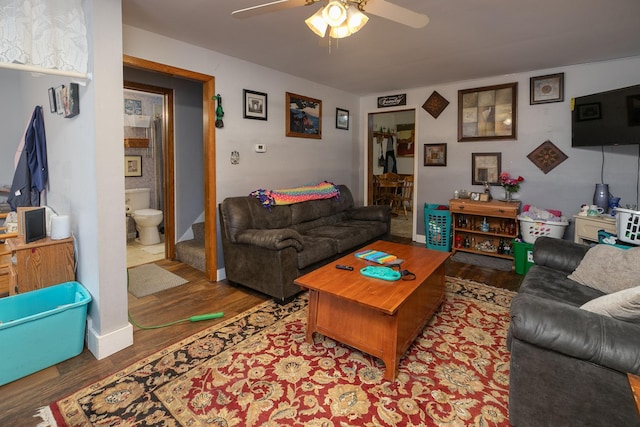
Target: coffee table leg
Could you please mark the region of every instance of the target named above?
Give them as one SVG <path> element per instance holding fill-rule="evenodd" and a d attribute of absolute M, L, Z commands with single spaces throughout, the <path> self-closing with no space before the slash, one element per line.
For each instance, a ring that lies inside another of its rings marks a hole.
<path fill-rule="evenodd" d="M 306 339 L 309 344 L 314 344 L 313 335 L 316 329 L 317 310 L 318 304 L 318 292 L 314 290 L 310 290 L 309 293 L 308 316 L 307 323 Z"/>

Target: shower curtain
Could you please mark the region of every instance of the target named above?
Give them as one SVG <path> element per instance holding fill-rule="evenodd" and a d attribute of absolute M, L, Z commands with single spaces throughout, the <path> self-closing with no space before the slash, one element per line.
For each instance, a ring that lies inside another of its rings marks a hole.
<path fill-rule="evenodd" d="M 162 117 L 155 117 L 152 123 L 151 135 L 153 148 L 155 156 L 155 191 L 156 209 L 164 211 L 164 171 L 163 164 L 164 166 L 163 135 L 163 122 Z"/>

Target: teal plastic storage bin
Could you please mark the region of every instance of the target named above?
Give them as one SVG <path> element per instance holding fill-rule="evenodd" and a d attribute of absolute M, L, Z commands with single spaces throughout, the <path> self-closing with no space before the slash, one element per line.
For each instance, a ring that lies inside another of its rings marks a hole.
<path fill-rule="evenodd" d="M 426 236 L 426 248 L 442 251 L 449 252 L 451 251 L 451 216 L 448 205 L 430 204 L 425 203 L 424 212 Z M 447 209 L 441 209 L 443 205 Z"/>
<path fill-rule="evenodd" d="M 513 241 L 514 255 L 515 273 L 521 275 L 525 275 L 528 271 L 531 266 L 535 264 L 533 260 L 533 249 L 534 245 L 526 242 Z"/>
<path fill-rule="evenodd" d="M 67 282 L 61 284 L 0 299 L 0 386 L 38 371 L 80 354 L 84 345 L 87 306 L 92 297 L 79 282 Z"/>

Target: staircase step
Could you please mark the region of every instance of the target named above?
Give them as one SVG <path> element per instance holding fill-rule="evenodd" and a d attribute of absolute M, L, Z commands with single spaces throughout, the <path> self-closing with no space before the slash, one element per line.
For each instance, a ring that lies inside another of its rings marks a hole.
<path fill-rule="evenodd" d="M 194 239 L 176 243 L 176 258 L 180 261 L 204 272 L 206 271 L 206 256 L 205 252 L 204 241 Z"/>
<path fill-rule="evenodd" d="M 200 223 L 195 223 L 191 226 L 194 236 L 194 240 L 201 241 L 203 242 L 205 237 L 205 226 L 204 222 L 198 222 Z"/>

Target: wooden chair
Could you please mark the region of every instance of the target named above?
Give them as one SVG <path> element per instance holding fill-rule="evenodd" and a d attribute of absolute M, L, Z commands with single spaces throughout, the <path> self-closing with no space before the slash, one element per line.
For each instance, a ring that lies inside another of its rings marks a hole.
<path fill-rule="evenodd" d="M 373 177 L 373 191 L 372 204 L 377 205 L 385 204 L 384 203 L 384 199 L 383 195 L 381 191 L 380 183 L 380 179 L 379 176 L 375 175 Z"/>
<path fill-rule="evenodd" d="M 391 172 L 378 175 L 379 181 L 381 204 L 387 204 L 393 208 L 394 210 L 400 207 L 400 199 L 403 182 L 401 175 Z"/>
<path fill-rule="evenodd" d="M 413 197 L 414 175 L 409 175 L 404 177 L 401 195 L 400 198 L 400 206 L 403 210 L 406 219 L 408 219 L 407 211 L 412 211 Z"/>

